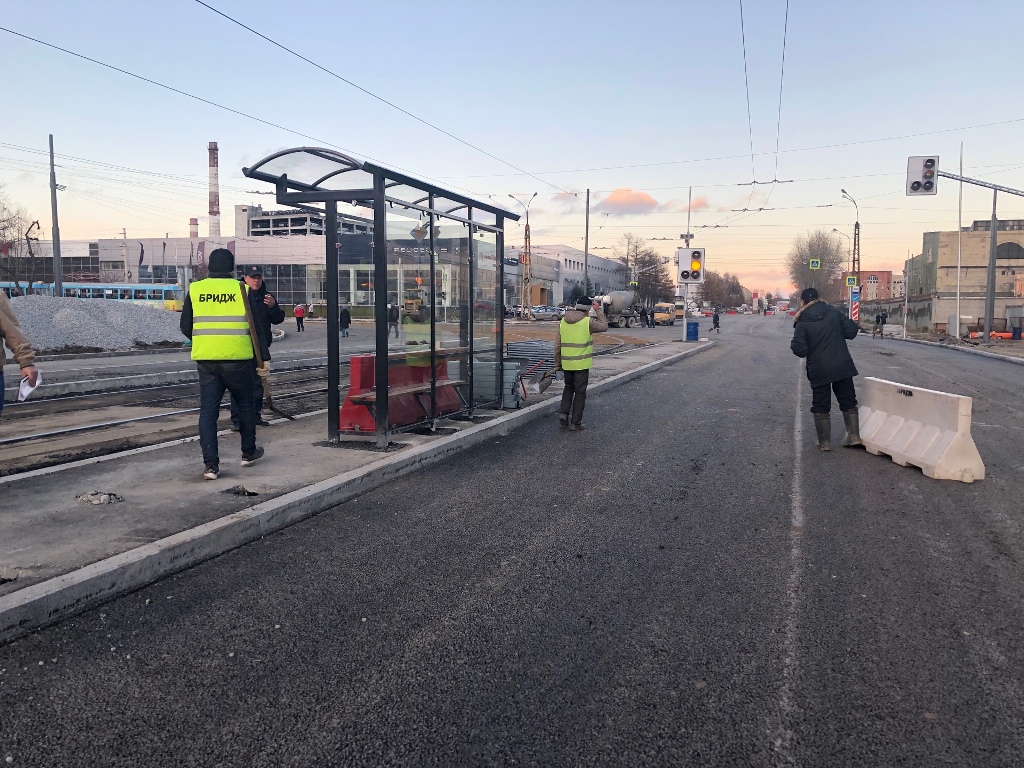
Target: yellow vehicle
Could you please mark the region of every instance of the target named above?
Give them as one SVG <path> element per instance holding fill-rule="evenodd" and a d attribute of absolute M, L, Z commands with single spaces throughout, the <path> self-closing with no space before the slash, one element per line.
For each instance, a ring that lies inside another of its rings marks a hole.
<path fill-rule="evenodd" d="M 676 309 L 675 304 L 665 303 L 657 303 L 653 309 L 654 315 L 654 320 L 656 325 L 674 325 L 676 317 Z"/>

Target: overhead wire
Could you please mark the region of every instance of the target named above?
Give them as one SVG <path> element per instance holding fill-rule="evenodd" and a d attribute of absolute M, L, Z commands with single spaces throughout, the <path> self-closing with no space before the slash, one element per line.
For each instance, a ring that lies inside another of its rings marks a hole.
<path fill-rule="evenodd" d="M 510 162 L 470 142 L 390 101 L 281 43 L 260 32 L 202 0 L 194 0 L 200 5 L 273 45 L 376 100 L 402 113 L 416 121 L 516 171 L 562 192 L 567 192 L 554 184 L 538 177 Z"/>

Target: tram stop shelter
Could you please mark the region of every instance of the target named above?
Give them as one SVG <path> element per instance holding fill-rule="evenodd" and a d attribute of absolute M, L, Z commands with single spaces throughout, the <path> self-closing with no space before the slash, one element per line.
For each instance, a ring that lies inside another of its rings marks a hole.
<path fill-rule="evenodd" d="M 503 375 L 503 259 L 505 222 L 519 220 L 519 215 L 402 173 L 328 149 L 301 146 L 273 153 L 242 171 L 246 177 L 276 185 L 276 203 L 325 216 L 328 386 L 328 439 L 337 442 L 345 433 L 375 433 L 377 446 L 385 447 L 391 433 L 420 428 L 435 428 L 438 419 L 472 415 L 474 409 L 500 406 Z M 343 400 L 340 394 L 339 304 L 359 292 L 371 302 L 375 324 L 375 354 L 351 356 L 349 388 Z M 338 203 L 372 210 L 372 235 L 339 232 Z M 399 339 L 392 340 L 395 312 L 398 308 Z"/>

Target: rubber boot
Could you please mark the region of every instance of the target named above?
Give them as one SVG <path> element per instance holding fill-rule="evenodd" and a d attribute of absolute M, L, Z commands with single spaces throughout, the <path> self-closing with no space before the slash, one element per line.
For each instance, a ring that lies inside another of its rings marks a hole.
<path fill-rule="evenodd" d="M 859 432 L 859 410 L 852 410 L 843 412 L 843 416 L 847 432 L 847 436 L 843 443 L 844 447 L 854 447 L 863 445 Z"/>
<path fill-rule="evenodd" d="M 831 451 L 831 427 L 830 414 L 820 414 L 816 413 L 814 416 L 819 450 L 824 451 Z"/>

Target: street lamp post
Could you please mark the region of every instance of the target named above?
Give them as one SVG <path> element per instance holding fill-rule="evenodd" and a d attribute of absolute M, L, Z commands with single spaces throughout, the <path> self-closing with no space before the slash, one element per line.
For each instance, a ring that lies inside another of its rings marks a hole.
<path fill-rule="evenodd" d="M 529 214 L 529 208 L 537 194 L 536 191 L 525 203 L 512 194 L 508 196 L 524 207 L 525 215 L 524 238 L 524 248 L 521 260 L 522 284 L 521 300 L 523 316 L 533 320 L 531 297 L 531 248 Z"/>
<path fill-rule="evenodd" d="M 845 189 L 841 189 L 842 196 L 851 202 L 855 205 L 856 217 L 853 240 L 851 264 L 852 270 L 855 274 L 857 284 L 855 288 L 859 293 L 861 289 L 861 283 L 860 274 L 861 270 L 860 255 L 860 238 L 859 207 L 856 201 Z M 860 319 L 852 317 L 852 298 L 851 301 L 851 319 Z"/>
<path fill-rule="evenodd" d="M 850 270 L 849 274 L 853 274 L 852 247 L 852 240 L 851 236 L 835 228 L 832 231 L 845 237 L 848 239 L 848 252 L 850 259 Z M 852 288 L 848 287 L 848 316 L 852 317 Z"/>

